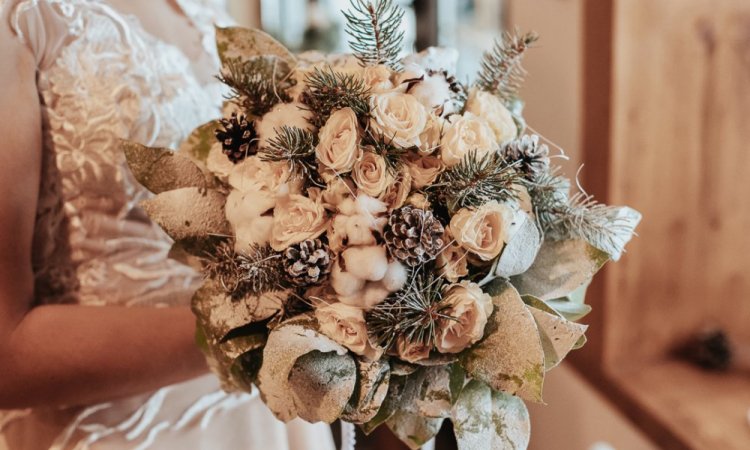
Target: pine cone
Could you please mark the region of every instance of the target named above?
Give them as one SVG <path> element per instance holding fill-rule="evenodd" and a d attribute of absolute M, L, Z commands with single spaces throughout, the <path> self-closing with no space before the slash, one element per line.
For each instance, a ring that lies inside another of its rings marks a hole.
<path fill-rule="evenodd" d="M 503 149 L 503 157 L 511 163 L 516 162 L 520 162 L 517 167 L 519 171 L 525 174 L 528 179 L 533 179 L 538 175 L 547 172 L 550 164 L 549 155 L 549 147 L 545 144 L 540 144 L 538 135 L 525 135 L 520 138 L 510 142 Z"/>
<path fill-rule="evenodd" d="M 384 237 L 388 250 L 393 257 L 412 267 L 431 261 L 437 256 L 444 246 L 444 227 L 433 215 L 432 211 L 417 208 L 408 205 L 393 211 L 384 230 Z"/>
<path fill-rule="evenodd" d="M 288 248 L 284 251 L 284 268 L 288 276 L 288 280 L 294 285 L 299 286 L 307 286 L 318 283 L 324 279 L 330 272 L 331 268 L 331 257 L 328 245 L 320 239 L 309 239 Z"/>
<path fill-rule="evenodd" d="M 224 154 L 235 164 L 241 161 L 246 157 L 257 153 L 257 147 L 255 144 L 257 140 L 257 134 L 252 121 L 248 121 L 245 115 L 238 115 L 232 112 L 231 118 L 219 121 L 224 129 L 218 129 L 214 132 L 216 137 L 222 144 L 222 149 Z"/>

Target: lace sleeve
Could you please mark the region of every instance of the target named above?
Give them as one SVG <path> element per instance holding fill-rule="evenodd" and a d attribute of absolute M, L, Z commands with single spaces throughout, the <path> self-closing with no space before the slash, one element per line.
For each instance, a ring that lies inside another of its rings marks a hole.
<path fill-rule="evenodd" d="M 80 31 L 81 24 L 74 14 L 73 1 L 45 0 L 6 0 L 1 2 L 1 7 L 6 10 L 12 31 L 29 47 L 36 60 L 37 68 L 44 71 L 53 64 L 60 52 Z"/>

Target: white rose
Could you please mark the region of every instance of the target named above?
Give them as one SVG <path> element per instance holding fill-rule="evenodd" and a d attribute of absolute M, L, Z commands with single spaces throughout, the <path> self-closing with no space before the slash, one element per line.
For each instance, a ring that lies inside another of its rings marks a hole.
<path fill-rule="evenodd" d="M 320 332 L 357 354 L 372 360 L 378 359 L 382 356 L 383 350 L 371 344 L 369 340 L 363 310 L 341 303 L 334 303 L 329 305 L 316 309 L 315 314 L 320 326 Z"/>
<path fill-rule="evenodd" d="M 312 113 L 306 109 L 304 104 L 297 102 L 281 103 L 276 105 L 258 121 L 256 123 L 256 129 L 259 139 L 259 148 L 268 147 L 269 141 L 273 139 L 277 136 L 277 132 L 284 126 L 300 128 L 300 129 L 309 130 L 313 128 L 308 119 L 312 117 Z"/>
<path fill-rule="evenodd" d="M 394 182 L 393 177 L 388 171 L 385 159 L 371 151 L 365 151 L 361 158 L 355 163 L 351 175 L 353 180 L 359 189 L 364 193 L 373 197 L 378 197 L 385 192 L 388 187 Z"/>
<path fill-rule="evenodd" d="M 374 94 L 371 98 L 371 126 L 376 133 L 380 134 L 397 146 L 404 148 L 408 148 L 421 145 L 420 136 L 424 129 L 427 121 L 427 112 L 420 102 L 413 96 L 397 92 Z"/>
<path fill-rule="evenodd" d="M 419 189 L 433 184 L 444 169 L 443 163 L 440 158 L 428 155 L 426 156 L 413 156 L 406 159 L 406 165 L 411 175 L 412 189 Z"/>
<path fill-rule="evenodd" d="M 483 156 L 497 150 L 497 142 L 493 131 L 485 120 L 471 113 L 467 112 L 460 116 L 455 114 L 449 118 L 445 133 L 441 142 L 441 157 L 446 166 L 450 167 L 459 163 L 471 151 L 476 151 L 478 156 Z"/>
<path fill-rule="evenodd" d="M 454 238 L 459 245 L 479 258 L 484 261 L 489 261 L 499 255 L 508 239 L 508 230 L 514 216 L 514 210 L 506 204 L 493 201 L 476 208 L 461 208 L 451 219 L 450 228 Z"/>
<path fill-rule="evenodd" d="M 286 162 L 279 162 L 263 161 L 257 156 L 250 156 L 234 166 L 228 177 L 228 183 L 236 190 L 247 193 L 258 192 L 266 193 L 276 197 L 282 197 L 291 194 L 297 194 L 301 192 L 303 181 L 300 177 L 293 177 Z"/>
<path fill-rule="evenodd" d="M 392 90 L 394 86 L 393 82 L 391 80 L 392 72 L 386 65 L 378 65 L 374 66 L 367 66 L 362 69 L 361 77 L 365 83 L 369 88 L 371 93 L 380 93 Z"/>
<path fill-rule="evenodd" d="M 454 319 L 440 319 L 436 339 L 436 348 L 442 353 L 457 353 L 480 340 L 484 334 L 484 329 L 493 309 L 491 297 L 482 291 L 481 287 L 474 283 L 465 281 L 458 284 L 454 284 L 448 287 L 443 296 L 443 302 L 450 306 L 443 312 Z"/>
<path fill-rule="evenodd" d="M 494 133 L 497 142 L 503 143 L 516 138 L 518 129 L 510 111 L 508 110 L 500 99 L 494 95 L 476 88 L 473 88 L 470 93 L 465 106 L 466 111 L 472 113 L 485 119 Z"/>
<path fill-rule="evenodd" d="M 353 110 L 347 107 L 336 111 L 330 116 L 319 132 L 319 142 L 315 150 L 317 159 L 323 167 L 331 170 L 337 174 L 349 172 L 355 163 L 362 155 L 362 151 L 359 145 L 359 137 L 357 117 Z"/>
<path fill-rule="evenodd" d="M 272 235 L 270 245 L 275 251 L 282 251 L 294 244 L 320 236 L 326 229 L 328 222 L 326 211 L 320 202 L 314 201 L 302 195 L 294 194 L 278 204 L 274 210 Z"/>
<path fill-rule="evenodd" d="M 402 335 L 397 338 L 396 349 L 399 358 L 410 363 L 415 363 L 428 358 L 432 349 L 431 345 L 420 342 L 412 342 L 410 341 Z"/>
<path fill-rule="evenodd" d="M 419 152 L 423 154 L 431 154 L 440 147 L 442 138 L 446 124 L 446 120 L 429 113 L 425 128 L 420 137 L 420 141 Z"/>
<path fill-rule="evenodd" d="M 446 239 L 449 243 L 436 258 L 436 266 L 441 276 L 452 282 L 456 282 L 461 278 L 467 276 L 469 272 L 468 268 L 467 251 L 463 248 L 453 239 L 450 227 L 446 227 Z"/>

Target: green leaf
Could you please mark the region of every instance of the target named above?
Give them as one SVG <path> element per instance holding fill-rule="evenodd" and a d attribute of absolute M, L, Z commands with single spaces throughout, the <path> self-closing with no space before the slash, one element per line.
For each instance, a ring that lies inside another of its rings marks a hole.
<path fill-rule="evenodd" d="M 512 277 L 511 281 L 518 291 L 522 294 L 532 295 L 543 300 L 548 300 L 567 296 L 586 283 L 609 259 L 608 255 L 582 240 L 575 240 L 553 241 L 545 240 L 532 266 L 524 273 L 518 276 Z"/>
<path fill-rule="evenodd" d="M 509 283 L 496 281 L 487 286 L 485 292 L 492 292 L 494 309 L 486 327 L 484 339 L 461 354 L 461 363 L 470 377 L 488 384 L 492 389 L 507 392 L 532 401 L 541 402 L 544 373 L 544 354 L 536 323 L 517 291 Z"/>
<path fill-rule="evenodd" d="M 276 56 L 287 62 L 292 68 L 296 63 L 296 58 L 285 46 L 265 32 L 259 30 L 239 27 L 226 27 L 228 28 L 216 27 L 216 41 L 218 53 L 223 65 L 230 59 L 237 59 L 245 61 L 258 56 Z"/>
<path fill-rule="evenodd" d="M 121 145 L 130 169 L 137 181 L 150 191 L 156 194 L 176 189 L 189 187 L 206 188 L 210 186 L 209 180 L 202 170 L 191 160 L 169 149 L 147 147 L 133 142 L 121 141 Z"/>
<path fill-rule="evenodd" d="M 499 277 L 508 278 L 512 276 L 520 274 L 528 270 L 534 262 L 542 244 L 542 236 L 536 223 L 528 214 L 519 209 L 514 216 L 514 222 L 521 222 L 515 224 L 517 231 L 512 235 L 502 251 L 495 269 L 495 275 Z"/>
<path fill-rule="evenodd" d="M 357 387 L 349 403 L 346 407 L 342 416 L 343 420 L 352 423 L 362 424 L 373 420 L 380 410 L 383 403 L 389 390 L 390 370 L 388 362 L 384 360 L 372 361 L 368 361 L 362 358 L 356 358 L 358 376 Z"/>
<path fill-rule="evenodd" d="M 545 357 L 545 370 L 549 370 L 559 364 L 562 360 L 576 345 L 583 336 L 588 326 L 575 323 L 567 320 L 558 313 L 547 306 L 540 300 L 536 299 L 538 303 L 544 304 L 545 308 L 541 309 L 531 306 L 527 306 L 534 318 L 537 324 Z"/>
<path fill-rule="evenodd" d="M 217 119 L 200 126 L 194 130 L 192 132 L 185 141 L 182 142 L 177 153 L 190 159 L 200 166 L 204 167 L 212 146 L 216 144 L 220 145 L 215 136 L 215 130 L 220 127 L 220 123 Z"/>
<path fill-rule="evenodd" d="M 206 239 L 213 235 L 226 236 L 230 234 L 230 227 L 225 217 L 224 206 L 227 198 L 216 190 L 207 190 L 195 187 L 187 187 L 159 193 L 152 198 L 142 201 L 141 206 L 151 219 L 160 226 L 171 237 L 177 241 L 188 239 Z"/>
<path fill-rule="evenodd" d="M 529 443 L 530 433 L 530 421 L 528 412 L 522 400 L 517 397 L 500 392 L 494 392 L 486 385 L 473 379 L 464 388 L 452 411 L 452 420 L 459 450 L 475 450 L 479 449 L 498 450 L 517 450 L 526 449 Z"/>
<path fill-rule="evenodd" d="M 258 375 L 257 386 L 265 403 L 278 419 L 287 422 L 296 417 L 300 417 L 309 422 L 334 422 L 342 413 L 354 392 L 357 376 L 357 369 L 353 358 L 345 348 L 319 332 L 317 321 L 310 315 L 299 315 L 278 325 L 270 332 L 263 354 L 263 364 Z"/>

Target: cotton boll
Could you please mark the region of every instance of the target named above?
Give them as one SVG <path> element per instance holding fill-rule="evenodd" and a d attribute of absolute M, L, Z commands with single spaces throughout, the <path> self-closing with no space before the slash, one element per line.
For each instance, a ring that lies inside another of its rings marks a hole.
<path fill-rule="evenodd" d="M 405 266 L 398 261 L 394 261 L 389 264 L 385 275 L 381 282 L 384 288 L 391 292 L 395 292 L 403 288 L 407 281 L 408 273 Z"/>
<path fill-rule="evenodd" d="M 331 272 L 331 285 L 339 296 L 344 297 L 353 296 L 361 292 L 365 285 L 365 280 L 343 271 L 338 261 L 334 265 Z"/>
<path fill-rule="evenodd" d="M 370 309 L 381 303 L 390 295 L 391 291 L 384 286 L 382 282 L 368 282 L 366 285 L 361 295 L 361 303 L 363 303 L 363 308 Z"/>
<path fill-rule="evenodd" d="M 454 74 L 456 73 L 459 57 L 459 53 L 457 49 L 440 47 L 429 47 L 418 53 L 409 55 L 403 58 L 402 62 L 405 68 L 416 66 L 426 70 L 431 70 L 436 71 L 445 70 L 449 73 Z"/>
<path fill-rule="evenodd" d="M 386 212 L 388 207 L 383 201 L 364 194 L 361 194 L 357 196 L 355 205 L 357 213 L 368 216 L 375 217 Z"/>
<path fill-rule="evenodd" d="M 347 272 L 362 280 L 373 281 L 380 281 L 385 275 L 388 268 L 388 263 L 386 255 L 386 249 L 381 246 L 366 246 L 364 247 L 352 247 L 345 249 L 341 256 L 344 260 Z"/>
<path fill-rule="evenodd" d="M 376 244 L 376 240 L 370 228 L 371 220 L 366 217 L 361 215 L 348 217 L 346 221 L 346 235 L 348 239 L 348 244 L 353 246 L 366 245 L 372 245 Z"/>

